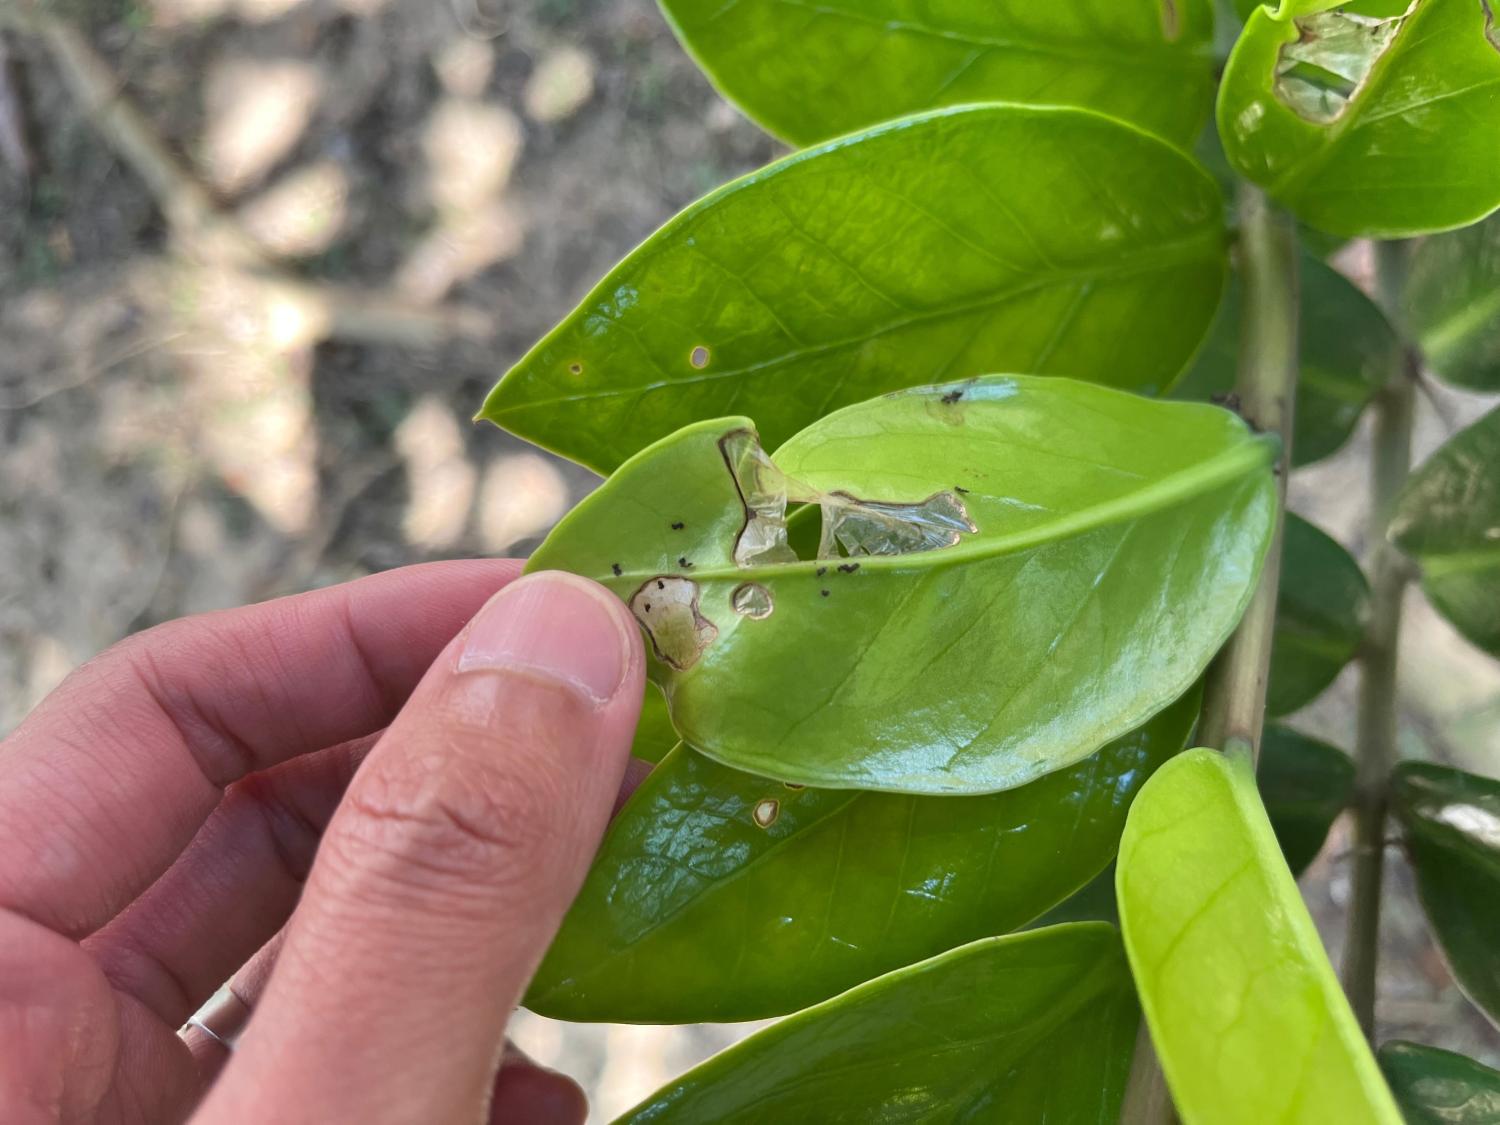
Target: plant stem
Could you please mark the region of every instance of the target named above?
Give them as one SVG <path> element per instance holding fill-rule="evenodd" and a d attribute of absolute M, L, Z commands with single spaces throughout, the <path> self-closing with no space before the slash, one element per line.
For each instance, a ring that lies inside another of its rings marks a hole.
<path fill-rule="evenodd" d="M 1352 893 L 1343 967 L 1343 985 L 1366 1037 L 1373 1037 L 1388 776 L 1397 759 L 1397 648 L 1408 567 L 1385 536 L 1390 514 L 1409 470 L 1416 378 L 1420 364 L 1414 352 L 1407 348 L 1393 367 L 1389 380 L 1375 400 L 1369 538 L 1372 545 L 1370 622 L 1362 651 L 1357 727 Z M 1393 312 L 1407 269 L 1408 246 L 1403 243 L 1382 243 L 1377 248 L 1380 290 L 1389 310 Z"/>
<path fill-rule="evenodd" d="M 1275 469 L 1278 499 L 1275 535 L 1256 590 L 1241 623 L 1208 674 L 1197 742 L 1226 752 L 1239 747 L 1257 758 L 1262 732 L 1279 579 L 1283 517 L 1291 446 L 1294 398 L 1299 370 L 1299 321 L 1298 240 L 1291 218 L 1273 206 L 1260 190 L 1247 184 L 1240 188 L 1239 272 L 1244 284 L 1244 307 L 1235 390 L 1241 414 L 1255 427 L 1280 434 L 1283 449 Z M 1177 1117 L 1143 1020 L 1128 1082 L 1121 1120 L 1128 1125 L 1170 1125 Z"/>
<path fill-rule="evenodd" d="M 1240 271 L 1244 282 L 1245 302 L 1236 387 L 1241 413 L 1255 427 L 1280 434 L 1283 447 L 1276 468 L 1278 508 L 1276 532 L 1257 588 L 1239 627 L 1209 672 L 1198 742 L 1227 752 L 1238 747 L 1257 757 L 1262 733 L 1279 579 L 1287 477 L 1290 461 L 1294 399 L 1299 365 L 1298 244 L 1294 224 L 1257 189 L 1246 186 L 1240 196 Z"/>

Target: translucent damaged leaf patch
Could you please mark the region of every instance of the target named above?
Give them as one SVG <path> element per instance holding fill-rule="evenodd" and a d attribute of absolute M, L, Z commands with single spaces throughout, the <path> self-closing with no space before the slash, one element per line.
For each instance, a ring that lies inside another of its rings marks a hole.
<path fill-rule="evenodd" d="M 763 450 L 755 431 L 748 429 L 737 429 L 721 438 L 719 446 L 745 511 L 744 525 L 735 543 L 733 555 L 735 563 L 744 567 L 795 562 L 798 557 L 789 545 L 786 523 L 788 492 L 786 480 Z"/>
<path fill-rule="evenodd" d="M 921 502 L 904 504 L 863 501 L 842 492 L 834 492 L 820 498 L 823 519 L 819 558 L 836 558 L 841 553 L 850 556 L 874 556 L 897 555 L 948 548 L 958 544 L 963 534 L 978 531 L 962 502 L 954 492 L 938 492 Z"/>
<path fill-rule="evenodd" d="M 1331 124 L 1341 117 L 1381 56 L 1389 48 L 1407 16 L 1380 19 L 1337 9 L 1304 16 L 1295 20 L 1299 38 L 1283 47 L 1276 70 L 1275 91 L 1278 98 L 1304 119 L 1319 124 Z"/>
<path fill-rule="evenodd" d="M 797 562 L 797 556 L 789 544 L 786 521 L 789 502 L 818 504 L 823 522 L 817 558 L 825 560 L 843 557 L 900 555 L 942 549 L 958 545 L 962 535 L 978 531 L 960 497 L 953 491 L 940 491 L 919 502 L 891 502 L 861 499 L 841 490 L 823 492 L 786 477 L 763 450 L 754 431 L 740 428 L 725 436 L 719 444 L 745 510 L 745 523 L 735 543 L 734 561 L 743 567 Z"/>
<path fill-rule="evenodd" d="M 696 663 L 718 634 L 718 629 L 700 613 L 698 583 L 680 576 L 664 575 L 650 579 L 639 588 L 630 600 L 630 608 L 648 635 L 659 658 L 673 668 L 684 670 Z"/>

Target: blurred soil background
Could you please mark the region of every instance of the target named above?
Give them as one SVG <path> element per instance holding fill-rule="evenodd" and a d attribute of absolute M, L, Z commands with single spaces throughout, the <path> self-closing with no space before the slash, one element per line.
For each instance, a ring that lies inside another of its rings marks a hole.
<path fill-rule="evenodd" d="M 776 156 L 781 149 L 714 95 L 648 0 L 58 0 L 43 9 L 60 22 L 37 26 L 23 0 L 0 1 L 0 732 L 7 730 L 72 668 L 127 633 L 176 616 L 258 600 L 421 560 L 527 552 L 596 478 L 469 418 L 494 380 L 634 244 L 697 195 Z M 1463 643 L 1413 595 L 1408 608 L 1403 751 L 1500 774 L 1500 669 Z M 582 1080 L 605 1120 L 744 1029 L 575 1027 L 520 1014 L 515 1034 L 524 1049 Z M 1381 1008 L 1384 1032 L 1451 1047 L 1500 1064 L 1500 1036 L 1465 1005 L 1424 929 L 1403 863 L 1391 864 Z M 1342 455 L 1293 478 L 1294 505 L 1365 558 L 1363 432 Z M 1303 883 L 1336 952 L 1348 878 L 1343 825 Z M 1354 676 L 1350 672 L 1294 724 L 1347 748 L 1352 740 Z M 1424 454 L 1483 404 L 1438 391 L 1423 407 L 1418 450 Z"/>

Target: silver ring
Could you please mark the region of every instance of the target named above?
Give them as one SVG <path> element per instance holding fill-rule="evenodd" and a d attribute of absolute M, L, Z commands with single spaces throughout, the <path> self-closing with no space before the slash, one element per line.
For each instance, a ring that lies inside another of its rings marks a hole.
<path fill-rule="evenodd" d="M 188 1031 L 195 1028 L 230 1051 L 234 1049 L 249 1021 L 251 1010 L 249 1005 L 226 985 L 218 990 L 186 1023 L 178 1034 L 185 1036 Z"/>

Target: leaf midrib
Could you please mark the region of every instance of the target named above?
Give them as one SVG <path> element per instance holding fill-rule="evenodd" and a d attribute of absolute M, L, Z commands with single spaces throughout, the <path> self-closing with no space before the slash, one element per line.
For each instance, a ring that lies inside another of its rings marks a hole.
<path fill-rule="evenodd" d="M 952 304 L 882 324 L 858 334 L 790 351 L 738 367 L 645 383 L 618 384 L 593 390 L 506 403 L 484 412 L 484 416 L 497 422 L 525 411 L 608 398 L 637 397 L 654 390 L 764 374 L 799 361 L 857 347 L 905 329 L 990 309 L 1050 287 L 1076 285 L 1085 281 L 1111 281 L 1216 257 L 1223 237 L 1212 225 L 1206 225 L 1181 238 L 1158 243 L 1125 258 L 1114 268 L 1096 264 L 1030 273 L 1025 281 L 989 291 L 981 298 Z M 506 384 L 534 371 L 534 366 L 523 359 L 502 381 L 498 390 L 503 392 Z"/>
<path fill-rule="evenodd" d="M 1484 328 L 1490 328 L 1500 335 L 1500 328 L 1494 323 L 1500 315 L 1500 284 L 1491 290 L 1464 304 L 1461 308 L 1442 317 L 1420 332 L 1422 348 L 1428 360 L 1436 366 L 1441 366 L 1444 360 L 1450 358 L 1454 350 L 1465 345 L 1476 335 L 1481 335 Z"/>
<path fill-rule="evenodd" d="M 1125 496 L 1087 507 L 1008 535 L 970 535 L 953 547 L 901 555 L 859 557 L 860 573 L 944 567 L 1008 555 L 1166 509 L 1223 487 L 1270 463 L 1274 442 L 1264 437 L 1247 434 L 1240 441 L 1211 458 L 1157 480 Z M 738 582 L 792 576 L 816 578 L 816 571 L 840 560 L 812 560 L 747 567 L 712 567 L 693 571 L 692 577 L 698 581 L 723 580 Z M 642 581 L 659 573 L 654 569 L 598 576 L 608 586 L 629 585 L 632 590 Z"/>
<path fill-rule="evenodd" d="M 1008 39 L 958 30 L 938 28 L 912 20 L 883 20 L 877 16 L 796 0 L 771 0 L 782 6 L 823 16 L 876 27 L 886 31 L 933 39 L 989 50 L 1007 50 L 1096 65 L 1102 61 L 1122 69 L 1159 69 L 1166 66 L 1185 71 L 1195 71 L 1204 67 L 1212 58 L 1212 44 L 1202 43 L 1180 48 L 1164 40 L 1125 39 L 1123 52 L 1118 42 L 1101 50 L 1088 50 L 1087 45 L 1079 42 L 1038 37 Z"/>

